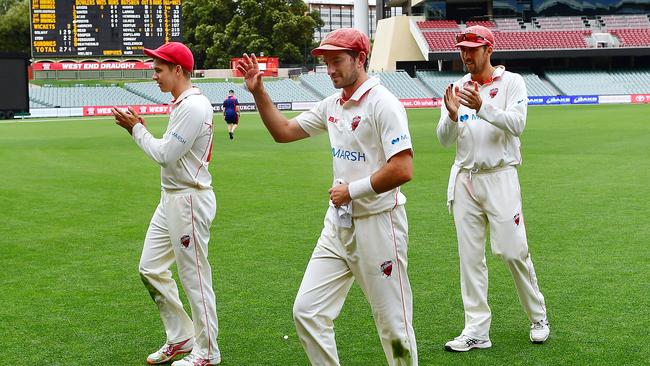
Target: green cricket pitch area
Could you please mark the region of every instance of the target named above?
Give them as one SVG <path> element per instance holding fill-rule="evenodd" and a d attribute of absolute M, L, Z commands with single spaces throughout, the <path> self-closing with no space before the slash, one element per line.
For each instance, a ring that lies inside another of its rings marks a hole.
<path fill-rule="evenodd" d="M 530 107 L 525 131 L 521 137 L 524 164 L 519 168 L 530 250 L 548 310 L 552 336 L 541 346 L 528 342 L 529 321 L 519 303 L 513 281 L 504 264 L 487 250 L 490 304 L 492 308 L 491 349 L 459 353 L 444 352 L 443 344 L 461 333 L 463 322 L 455 229 L 445 203 L 446 187 L 455 149 L 443 149 L 434 134 L 440 110 L 408 110 L 414 151 L 414 179 L 404 186 L 410 230 L 409 273 L 414 294 L 414 322 L 421 365 L 642 365 L 650 359 L 650 105 L 604 105 L 592 106 Z M 0 261 L 0 365 L 145 365 L 145 358 L 166 340 L 158 312 L 139 278 L 138 263 L 147 226 L 159 199 L 160 168 L 140 151 L 128 134 L 107 117 L 0 123 Z M 307 263 L 321 229 L 332 178 L 331 150 L 326 135 L 289 144 L 275 144 L 256 114 L 244 114 L 234 141 L 230 141 L 220 114 L 215 114 L 215 133 L 211 169 L 218 205 L 217 216 L 213 224 L 210 251 L 220 330 L 218 339 L 224 365 L 308 365 L 292 321 L 292 305 Z M 342 365 L 386 365 L 369 306 L 359 288 L 355 284 L 334 327 Z M 147 117 L 149 128 L 160 138 L 166 126 L 167 117 Z"/>

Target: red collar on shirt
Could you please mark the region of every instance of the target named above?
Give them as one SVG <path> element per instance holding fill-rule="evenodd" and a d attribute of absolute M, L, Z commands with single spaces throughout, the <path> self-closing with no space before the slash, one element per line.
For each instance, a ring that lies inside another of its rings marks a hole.
<path fill-rule="evenodd" d="M 488 79 L 483 82 L 476 81 L 481 87 L 482 86 L 490 85 L 492 83 L 496 80 L 500 78 L 505 70 L 505 66 L 501 65 L 497 65 L 493 73 Z M 470 81 L 473 82 L 475 81 L 470 78 Z"/>

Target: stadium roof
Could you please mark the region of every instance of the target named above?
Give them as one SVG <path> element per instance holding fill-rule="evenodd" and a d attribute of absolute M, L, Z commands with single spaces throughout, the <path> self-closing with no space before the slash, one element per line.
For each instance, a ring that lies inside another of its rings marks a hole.
<path fill-rule="evenodd" d="M 315 4 L 334 5 L 354 5 L 354 0 L 305 0 L 305 3 L 310 4 Z M 371 6 L 375 6 L 376 4 L 376 0 L 368 0 L 368 5 Z M 408 0 L 404 0 L 402 1 L 406 1 Z"/>

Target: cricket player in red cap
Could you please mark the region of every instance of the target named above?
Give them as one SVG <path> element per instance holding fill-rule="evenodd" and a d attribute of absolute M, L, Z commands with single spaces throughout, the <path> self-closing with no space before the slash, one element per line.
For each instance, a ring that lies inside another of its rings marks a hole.
<path fill-rule="evenodd" d="M 290 142 L 328 132 L 333 160 L 333 179 L 323 229 L 308 264 L 294 304 L 293 313 L 298 335 L 312 365 L 339 365 L 333 326 L 355 278 L 369 301 L 388 365 L 414 365 L 418 363 L 416 341 L 412 325 L 412 295 L 407 272 L 408 227 L 404 205 L 406 200 L 399 187 L 412 178 L 412 148 L 406 113 L 400 101 L 381 85 L 378 78 L 369 78 L 366 69 L 370 47 L 368 37 L 357 29 L 343 28 L 329 33 L 311 54 L 323 57 L 334 86 L 343 90 L 318 103 L 310 110 L 290 120 L 279 112 L 265 91 L 256 57 L 244 55 L 237 68 L 245 75 L 246 85 L 253 95 L 264 124 L 277 142 Z"/>
<path fill-rule="evenodd" d="M 166 343 L 146 359 L 149 364 L 160 364 L 172 361 L 177 355 L 188 354 L 185 358 L 173 362 L 171 366 L 203 366 L 220 364 L 221 356 L 217 343 L 218 330 L 215 295 L 212 286 L 212 270 L 207 257 L 211 223 L 216 213 L 216 199 L 211 185 L 212 178 L 208 168 L 211 156 L 213 129 L 213 108 L 208 99 L 191 83 L 190 76 L 194 63 L 191 51 L 182 43 L 170 42 L 154 50 L 145 49 L 144 53 L 153 58 L 153 77 L 162 92 L 170 92 L 173 97 L 168 127 L 162 138 L 156 138 L 149 132 L 145 123 L 132 108 L 125 111 L 113 107 L 116 122 L 131 134 L 135 142 L 145 154 L 161 166 L 161 200 L 151 220 L 145 239 L 139 267 L 141 278 L 158 308 L 166 331 Z M 174 261 L 177 265 L 178 275 L 191 307 L 191 318 L 184 310 L 170 268 Z"/>
<path fill-rule="evenodd" d="M 449 146 L 456 142 L 456 156 L 451 171 L 448 188 L 448 206 L 453 214 L 457 232 L 460 263 L 461 292 L 465 313 L 465 326 L 460 336 L 446 343 L 445 349 L 449 351 L 466 351 L 476 348 L 491 348 L 489 333 L 491 314 L 487 301 L 488 275 L 485 257 L 486 235 L 489 227 L 491 251 L 506 263 L 513 277 L 521 303 L 531 323 L 529 337 L 533 343 L 544 343 L 550 332 L 544 298 L 539 288 L 536 275 L 528 248 L 517 167 L 522 162 L 519 137 L 524 129 L 527 112 L 527 96 L 525 83 L 520 75 L 506 71 L 504 66 L 493 67 L 490 59 L 495 43 L 491 30 L 481 26 L 471 26 L 457 36 L 457 45 L 460 49 L 460 56 L 469 73 L 445 89 L 444 102 L 436 133 L 442 145 Z"/>

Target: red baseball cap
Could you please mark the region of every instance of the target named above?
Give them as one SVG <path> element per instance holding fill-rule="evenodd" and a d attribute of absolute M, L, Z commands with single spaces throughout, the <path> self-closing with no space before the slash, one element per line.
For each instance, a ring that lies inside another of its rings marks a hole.
<path fill-rule="evenodd" d="M 368 36 L 359 30 L 352 28 L 340 28 L 333 31 L 326 35 L 322 40 L 319 47 L 316 48 L 311 51 L 312 56 L 320 56 L 326 51 L 348 50 L 352 51 L 369 53 L 370 49 L 370 42 Z"/>
<path fill-rule="evenodd" d="M 456 47 L 462 47 L 460 46 L 471 47 L 478 47 L 486 45 L 490 46 L 494 46 L 495 42 L 494 35 L 488 28 L 478 25 L 468 27 L 461 33 L 456 36 Z"/>
<path fill-rule="evenodd" d="M 161 46 L 154 50 L 144 48 L 144 54 L 151 57 L 161 59 L 174 64 L 179 65 L 184 69 L 191 72 L 193 70 L 194 62 L 193 54 L 187 46 L 179 42 L 169 42 Z"/>

